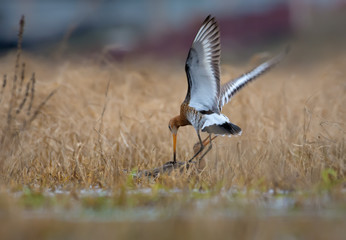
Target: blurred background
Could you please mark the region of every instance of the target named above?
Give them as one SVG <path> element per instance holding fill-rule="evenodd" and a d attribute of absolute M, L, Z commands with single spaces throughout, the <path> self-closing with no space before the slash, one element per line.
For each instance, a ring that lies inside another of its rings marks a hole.
<path fill-rule="evenodd" d="M 212 1 L 204 0 L 150 0 L 144 1 L 128 0 L 0 0 L 0 51 L 1 55 L 16 48 L 18 27 L 18 23 L 21 15 L 25 15 L 25 29 L 23 46 L 25 50 L 46 55 L 56 54 L 63 55 L 76 54 L 90 56 L 97 54 L 105 54 L 111 59 L 120 60 L 126 57 L 140 57 L 157 56 L 161 57 L 185 56 L 199 27 L 207 15 L 211 14 L 215 16 L 220 23 L 223 52 L 223 59 L 245 59 L 255 52 L 283 47 L 287 44 L 299 43 L 301 56 L 306 51 L 309 56 L 314 58 L 314 53 L 329 53 L 336 52 L 345 47 L 346 33 L 346 0 L 216 0 Z"/>

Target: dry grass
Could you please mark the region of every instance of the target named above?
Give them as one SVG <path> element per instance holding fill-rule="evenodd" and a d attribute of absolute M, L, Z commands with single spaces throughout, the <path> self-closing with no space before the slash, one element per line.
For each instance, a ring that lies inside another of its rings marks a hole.
<path fill-rule="evenodd" d="M 82 187 L 97 186 L 114 188 L 128 179 L 125 170 L 152 168 L 170 160 L 172 156 L 172 141 L 167 125 L 168 119 L 178 113 L 180 103 L 186 94 L 186 82 L 183 67 L 146 63 L 103 63 L 93 60 L 50 62 L 27 55 L 23 56 L 27 72 L 35 72 L 37 80 L 33 108 L 40 111 L 27 128 L 22 126 L 28 118 L 25 113 L 16 114 L 14 110 L 29 106 L 20 107 L 26 95 L 18 95 L 11 107 L 11 88 L 14 57 L 10 54 L 2 59 L 1 73 L 7 73 L 7 85 L 4 91 L 0 108 L 1 134 L 7 138 L 1 147 L 1 177 L 6 184 L 49 187 L 77 185 Z M 224 113 L 235 123 L 243 128 L 243 136 L 216 139 L 213 149 L 207 157 L 205 169 L 199 174 L 165 177 L 160 178 L 169 186 L 183 187 L 192 182 L 197 187 L 213 187 L 220 183 L 227 188 L 236 185 L 240 186 L 291 189 L 312 187 L 321 181 L 321 172 L 325 169 L 332 169 L 340 181 L 345 178 L 345 81 L 345 55 L 317 63 L 312 67 L 303 70 L 290 66 L 289 61 L 241 91 L 224 109 Z M 193 153 L 192 148 L 197 138 L 192 127 L 183 127 L 178 134 L 178 160 L 187 160 Z M 234 77 L 244 72 L 247 68 L 222 65 L 223 79 Z M 10 128 L 7 123 L 9 108 L 13 108 L 13 118 Z M 47 102 L 46 97 L 56 88 L 58 92 Z M 29 76 L 23 80 L 30 82 Z M 42 102 L 47 104 L 40 107 Z"/>

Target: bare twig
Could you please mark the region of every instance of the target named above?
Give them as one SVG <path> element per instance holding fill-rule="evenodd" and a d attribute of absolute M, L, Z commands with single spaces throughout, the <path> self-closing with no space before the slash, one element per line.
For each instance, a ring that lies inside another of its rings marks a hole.
<path fill-rule="evenodd" d="M 9 129 L 11 124 L 12 120 L 12 110 L 14 106 L 15 103 L 14 102 L 16 98 L 16 86 L 17 76 L 15 73 L 13 80 L 13 82 L 12 89 L 10 102 L 7 116 L 7 124 Z"/>
<path fill-rule="evenodd" d="M 27 81 L 25 94 L 24 96 L 21 103 L 20 104 L 16 112 L 16 114 L 19 114 L 23 108 L 23 106 L 24 106 L 29 95 L 29 91 L 31 83 L 31 81 L 29 81 L 28 83 Z"/>
<path fill-rule="evenodd" d="M 7 75 L 5 73 L 3 77 L 3 82 L 0 92 L 0 104 L 3 96 L 4 89 L 6 86 L 7 79 Z"/>
<path fill-rule="evenodd" d="M 29 104 L 27 112 L 28 117 L 30 115 L 33 102 L 34 98 L 35 88 L 35 81 L 36 83 L 35 73 L 32 74 L 31 83 L 31 95 Z"/>
<path fill-rule="evenodd" d="M 23 61 L 22 65 L 21 78 L 18 91 L 18 94 L 20 94 L 22 90 L 22 86 L 25 78 L 25 64 Z"/>
<path fill-rule="evenodd" d="M 18 34 L 17 51 L 16 59 L 15 64 L 15 69 L 14 73 L 12 89 L 10 103 L 7 116 L 7 129 L 9 129 L 12 121 L 12 111 L 14 107 L 17 95 L 16 93 L 17 83 L 17 77 L 19 66 L 20 59 L 22 48 L 22 43 L 24 28 L 24 22 L 25 24 L 24 16 L 22 16 L 20 22 L 20 26 Z"/>
<path fill-rule="evenodd" d="M 30 119 L 29 121 L 30 123 L 36 118 L 40 111 L 43 107 L 48 101 L 57 91 L 59 89 L 56 89 L 52 91 L 38 107 L 35 111 L 33 115 Z"/>
<path fill-rule="evenodd" d="M 24 30 L 25 19 L 23 14 L 20 21 L 20 26 L 18 34 L 17 51 L 16 63 L 16 67 L 17 69 L 19 68 L 19 64 L 22 47 L 22 43 Z"/>
<path fill-rule="evenodd" d="M 98 141 L 100 150 L 100 154 L 101 158 L 106 166 L 106 163 L 107 165 L 106 159 L 104 155 L 103 146 L 103 140 L 102 136 L 103 130 L 103 120 L 104 114 L 106 110 L 108 101 L 108 93 L 110 84 L 110 80 L 109 78 L 107 85 L 105 95 L 105 101 L 101 115 L 100 119 L 100 123 L 98 133 Z"/>
<path fill-rule="evenodd" d="M 24 130 L 27 126 L 29 124 L 36 119 L 37 115 L 39 114 L 41 109 L 42 109 L 52 96 L 56 93 L 58 89 L 53 90 L 46 98 L 45 98 L 37 108 L 32 116 L 29 120 L 24 122 L 23 125 L 22 130 Z"/>

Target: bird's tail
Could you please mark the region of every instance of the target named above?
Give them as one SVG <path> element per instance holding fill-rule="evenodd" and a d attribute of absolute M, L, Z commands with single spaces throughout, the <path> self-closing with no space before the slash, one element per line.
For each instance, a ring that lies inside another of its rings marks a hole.
<path fill-rule="evenodd" d="M 202 129 L 202 132 L 206 132 L 215 134 L 216 135 L 241 135 L 242 131 L 240 127 L 230 122 L 225 122 L 225 123 L 218 125 L 216 124 L 208 126 Z"/>
<path fill-rule="evenodd" d="M 240 127 L 230 122 L 228 118 L 224 115 L 223 114 L 219 114 L 213 113 L 215 114 L 205 115 L 206 120 L 202 128 L 202 132 L 206 132 L 215 134 L 216 135 L 241 135 L 242 131 Z"/>

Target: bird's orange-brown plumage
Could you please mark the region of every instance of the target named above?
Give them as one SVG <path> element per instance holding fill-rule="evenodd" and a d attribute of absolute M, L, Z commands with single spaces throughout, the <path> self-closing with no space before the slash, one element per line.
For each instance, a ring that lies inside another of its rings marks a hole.
<path fill-rule="evenodd" d="M 177 129 L 182 126 L 191 125 L 191 124 L 187 119 L 186 115 L 188 111 L 191 111 L 191 109 L 188 105 L 188 103 L 185 103 L 185 102 L 181 104 L 180 111 L 180 115 L 178 115 L 174 117 L 170 120 L 169 124 L 171 128 L 176 127 Z"/>

